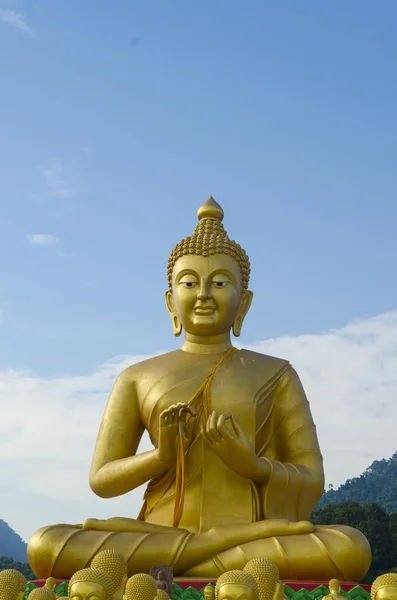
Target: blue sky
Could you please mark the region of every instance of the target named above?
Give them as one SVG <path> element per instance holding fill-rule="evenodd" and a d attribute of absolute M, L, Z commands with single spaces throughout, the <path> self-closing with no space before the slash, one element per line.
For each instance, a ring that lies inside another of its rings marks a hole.
<path fill-rule="evenodd" d="M 299 359 L 295 341 L 337 330 L 354 320 L 364 324 L 357 347 L 369 342 L 366 332 L 372 316 L 396 313 L 397 281 L 396 275 L 397 43 L 395 32 L 397 5 L 393 0 L 334 2 L 329 1 L 203 0 L 199 2 L 176 0 L 105 1 L 1 0 L 0 5 L 0 89 L 1 93 L 0 180 L 0 373 L 27 371 L 40 382 L 88 375 L 117 355 L 147 355 L 177 347 L 163 302 L 167 257 L 174 244 L 194 230 L 197 208 L 211 193 L 224 208 L 226 230 L 248 251 L 252 264 L 252 288 L 256 296 L 241 337 L 247 345 L 273 338 L 293 339 L 292 352 Z M 353 475 L 372 458 L 364 453 L 345 475 Z M 396 361 L 397 352 L 392 332 L 385 353 Z M 31 419 L 39 409 L 27 388 Z M 3 405 L 10 405 L 13 397 L 4 394 Z M 102 405 L 93 412 L 100 420 Z"/>
<path fill-rule="evenodd" d="M 396 307 L 397 283 L 395 276 L 397 152 L 395 2 L 349 2 L 343 4 L 327 2 L 212 1 L 120 1 L 114 6 L 105 1 L 56 3 L 51 1 L 10 1 L 2 9 L 21 14 L 31 31 L 25 32 L 4 21 L 0 23 L 1 167 L 0 303 L 3 309 L 1 367 L 27 366 L 46 374 L 83 371 L 116 354 L 159 351 L 173 345 L 163 301 L 165 263 L 171 246 L 194 229 L 197 207 L 211 194 L 224 206 L 226 229 L 248 250 L 253 266 L 252 286 L 257 295 L 243 335 L 245 341 L 291 333 L 314 332 L 344 325 L 349 319 L 381 313 Z M 53 235 L 59 240 L 58 247 L 36 247 L 26 241 L 29 234 Z M 61 183 L 53 189 L 42 173 L 55 168 Z"/>

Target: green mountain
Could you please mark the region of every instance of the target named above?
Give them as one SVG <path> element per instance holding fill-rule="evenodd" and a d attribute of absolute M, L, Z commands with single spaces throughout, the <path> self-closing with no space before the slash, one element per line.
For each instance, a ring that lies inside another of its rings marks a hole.
<path fill-rule="evenodd" d="M 27 545 L 15 531 L 4 521 L 0 519 L 0 556 L 11 557 L 15 562 L 27 563 Z"/>
<path fill-rule="evenodd" d="M 316 507 L 316 510 L 324 508 L 327 504 L 339 504 L 343 502 L 350 501 L 358 502 L 364 504 L 376 504 L 380 506 L 388 513 L 397 513 L 397 452 L 389 459 L 383 459 L 378 461 L 374 461 L 360 476 L 348 480 L 336 490 L 330 486 L 328 490 L 324 492 L 319 502 Z"/>

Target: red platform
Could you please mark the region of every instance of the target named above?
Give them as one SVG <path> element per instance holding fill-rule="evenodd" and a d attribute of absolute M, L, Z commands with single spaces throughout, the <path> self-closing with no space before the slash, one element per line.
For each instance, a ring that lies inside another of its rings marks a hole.
<path fill-rule="evenodd" d="M 328 587 L 329 582 L 298 581 L 283 581 L 284 584 L 292 588 L 293 590 L 298 591 L 303 588 L 310 592 L 321 585 Z M 193 587 L 200 591 L 207 583 L 213 583 L 215 586 L 216 580 L 200 579 L 189 579 L 175 578 L 174 582 L 182 588 L 185 589 L 189 587 Z M 348 582 L 341 582 L 342 589 L 347 592 L 355 586 L 359 585 L 368 592 L 370 592 L 371 585 Z M 37 586 L 42 587 L 45 583 L 45 579 L 31 581 Z M 57 585 L 59 585 L 65 581 L 63 580 L 57 580 Z"/>

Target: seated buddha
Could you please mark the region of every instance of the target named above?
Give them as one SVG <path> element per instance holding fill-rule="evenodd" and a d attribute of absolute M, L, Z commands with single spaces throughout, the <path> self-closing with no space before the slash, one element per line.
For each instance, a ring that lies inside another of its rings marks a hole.
<path fill-rule="evenodd" d="M 88 519 L 83 525 L 58 525 L 41 528 L 30 540 L 28 548 L 29 563 L 37 576 L 67 578 L 90 562 L 99 549 L 113 548 L 125 556 L 130 574 L 149 573 L 152 566 L 158 564 L 169 565 L 176 576 L 214 579 L 227 571 L 242 570 L 252 558 L 265 557 L 277 564 L 281 579 L 326 581 L 333 578 L 358 582 L 368 570 L 371 560 L 370 545 L 360 532 L 346 526 L 315 526 L 308 520 L 324 489 L 323 461 L 308 401 L 297 374 L 288 361 L 235 347 L 231 344 L 231 332 L 238 338 L 253 298 L 249 289 L 250 263 L 246 252 L 229 237 L 222 224 L 223 210 L 212 197 L 198 211 L 199 221 L 193 234 L 176 245 L 168 260 L 168 288 L 164 297 L 175 336 L 185 335 L 181 349 L 132 365 L 120 374 L 111 393 L 98 436 L 90 474 L 90 486 L 99 497 L 108 498 L 123 495 L 148 482 L 139 518 Z M 146 429 L 154 447 L 150 451 L 138 453 L 138 446 Z"/>

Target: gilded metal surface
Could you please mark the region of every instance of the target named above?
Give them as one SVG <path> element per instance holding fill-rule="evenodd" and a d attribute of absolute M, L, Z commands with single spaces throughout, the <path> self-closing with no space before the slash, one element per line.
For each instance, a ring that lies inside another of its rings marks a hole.
<path fill-rule="evenodd" d="M 169 596 L 164 590 L 158 589 L 157 592 L 156 597 L 155 595 L 154 600 L 169 600 L 170 597 Z"/>
<path fill-rule="evenodd" d="M 341 593 L 341 585 L 339 580 L 334 578 L 330 580 L 328 585 L 330 593 L 330 594 L 324 597 L 323 600 L 345 600 L 345 595 L 344 597 Z"/>
<path fill-rule="evenodd" d="M 382 575 L 381 575 L 375 579 L 371 587 L 371 600 L 397 600 L 397 573 L 387 573 Z"/>
<path fill-rule="evenodd" d="M 203 592 L 203 596 L 204 600 L 215 600 L 215 587 L 212 585 L 209 584 L 205 586 Z"/>
<path fill-rule="evenodd" d="M 0 572 L 0 600 L 23 600 L 26 588 L 27 581 L 23 574 L 16 570 L 12 569 L 6 569 Z"/>
<path fill-rule="evenodd" d="M 148 573 L 153 565 L 163 564 L 171 566 L 176 576 L 215 578 L 226 571 L 241 569 L 253 558 L 266 557 L 277 565 L 281 578 L 322 581 L 335 577 L 345 581 L 359 581 L 368 570 L 372 558 L 368 542 L 360 532 L 346 526 L 313 526 L 308 520 L 324 488 L 323 463 L 309 404 L 297 374 L 287 361 L 254 352 L 232 348 L 231 332 L 238 336 L 254 296 L 248 288 L 250 265 L 246 252 L 229 238 L 221 222 L 223 211 L 211 197 L 199 211 L 200 220 L 193 234 L 175 246 L 168 263 L 168 287 L 165 298 L 174 334 L 178 337 L 184 330 L 184 341 L 181 349 L 133 365 L 120 374 L 113 388 L 99 432 L 91 469 L 90 484 L 95 493 L 104 498 L 119 496 L 149 482 L 142 511 L 138 519 L 116 517 L 103 521 L 89 519 L 81 526 L 57 525 L 40 529 L 30 541 L 28 549 L 29 562 L 38 577 L 70 577 L 74 571 L 88 564 L 99 549 L 115 548 L 126 557 L 129 573 Z M 155 449 L 136 454 L 145 428 L 149 433 Z"/>
<path fill-rule="evenodd" d="M 158 589 L 157 591 L 156 581 L 149 574 L 139 573 L 132 576 L 127 582 L 125 596 L 125 600 L 153 600 L 157 595 Z"/>
<path fill-rule="evenodd" d="M 114 584 L 108 575 L 100 569 L 94 568 L 85 568 L 74 573 L 70 580 L 68 588 L 68 597 L 72 600 L 111 600 L 114 587 Z"/>
<path fill-rule="evenodd" d="M 259 600 L 259 592 L 256 581 L 252 574 L 245 571 L 237 570 L 232 570 L 221 575 L 217 581 L 215 590 L 216 600 Z"/>
<path fill-rule="evenodd" d="M 254 577 L 258 587 L 259 600 L 286 600 L 286 597 L 284 593 L 284 587 L 280 580 L 279 572 L 277 567 L 271 560 L 261 557 L 249 561 L 243 569 Z"/>
<path fill-rule="evenodd" d="M 33 589 L 29 595 L 30 600 L 57 600 L 57 596 L 54 591 L 45 586 L 41 587 L 40 587 Z"/>
<path fill-rule="evenodd" d="M 95 569 L 99 569 L 105 572 L 111 580 L 113 585 L 112 592 L 113 600 L 122 600 L 124 593 L 125 587 L 128 577 L 128 573 L 126 560 L 122 554 L 113 549 L 99 551 L 91 562 L 91 568 Z"/>

